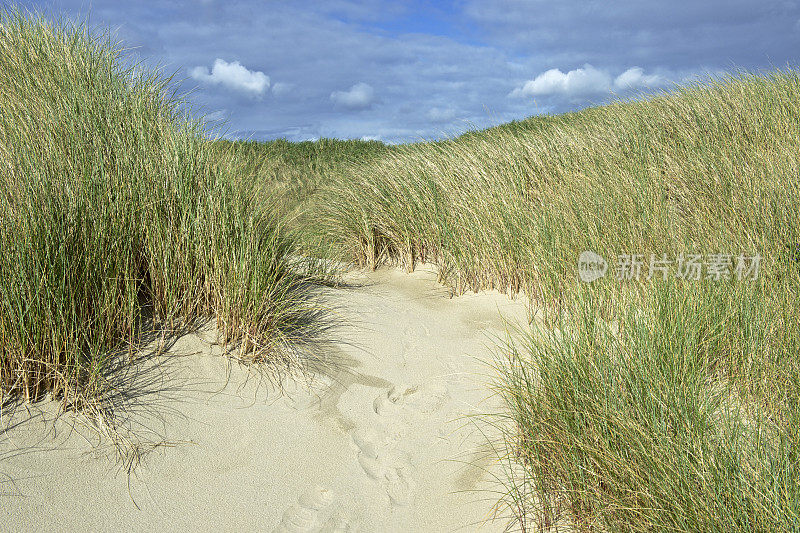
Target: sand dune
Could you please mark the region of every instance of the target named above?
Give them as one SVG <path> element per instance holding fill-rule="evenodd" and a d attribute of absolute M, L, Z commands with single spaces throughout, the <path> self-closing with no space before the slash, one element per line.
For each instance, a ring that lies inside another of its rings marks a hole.
<path fill-rule="evenodd" d="M 69 414 L 56 418 L 54 406 L 44 402 L 3 414 L 0 449 L 0 528 L 5 531 L 68 530 L 122 531 L 167 530 L 223 530 L 300 532 L 503 531 L 504 519 L 490 520 L 498 486 L 491 476 L 499 471 L 482 431 L 487 428 L 469 416 L 499 409 L 488 389 L 491 336 L 503 334 L 505 319 L 517 324 L 525 320 L 525 306 L 496 293 L 480 293 L 449 299 L 446 290 L 437 285 L 432 270 L 424 268 L 410 275 L 391 270 L 350 276 L 357 287 L 328 291 L 347 325 L 334 332 L 338 341 L 328 356 L 334 364 L 305 383 L 285 378 L 283 393 L 222 356 L 210 330 L 181 337 L 164 356 L 144 362 L 130 378 L 130 390 L 119 399 L 121 419 L 136 442 L 167 442 L 144 455 L 140 464 L 130 473 L 106 456 L 111 453 Z"/>

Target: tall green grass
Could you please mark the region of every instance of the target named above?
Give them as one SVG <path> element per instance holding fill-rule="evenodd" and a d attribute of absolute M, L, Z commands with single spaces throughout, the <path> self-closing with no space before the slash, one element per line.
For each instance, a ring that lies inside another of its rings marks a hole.
<path fill-rule="evenodd" d="M 270 195 L 277 199 L 287 223 L 301 230 L 316 223 L 314 213 L 308 213 L 309 201 L 321 188 L 330 184 L 331 176 L 339 174 L 345 167 L 374 161 L 394 151 L 396 147 L 376 141 L 346 140 L 324 138 L 317 141 L 292 142 L 282 139 L 264 142 L 220 139 L 212 141 L 213 150 L 226 157 L 232 154 L 245 164 L 241 171 L 252 177 L 254 181 L 269 189 Z M 307 232 L 301 232 L 308 240 L 313 237 Z"/>
<path fill-rule="evenodd" d="M 215 317 L 224 341 L 255 362 L 299 357 L 293 347 L 308 340 L 320 326 L 320 307 L 314 295 L 315 270 L 293 266 L 296 240 L 283 230 L 278 202 L 252 183 L 247 160 L 229 151 L 214 150 L 205 138 L 203 123 L 187 117 L 167 78 L 122 56 L 120 47 L 104 35 L 93 34 L 81 26 L 57 23 L 14 10 L 0 13 L 0 284 L 0 391 L 4 399 L 16 396 L 35 398 L 48 391 L 70 404 L 94 396 L 104 385 L 104 370 L 113 354 L 134 350 L 144 328 L 182 329 L 205 317 Z"/>
<path fill-rule="evenodd" d="M 339 242 L 343 251 L 370 266 L 386 259 L 411 267 L 419 258 L 435 262 L 443 268 L 442 278 L 458 292 L 477 288 L 525 289 L 537 299 L 574 281 L 576 255 L 587 248 L 607 256 L 625 252 L 676 251 L 702 245 L 704 251 L 775 251 L 768 259 L 785 264 L 791 247 L 800 242 L 794 212 L 798 189 L 798 76 L 792 70 L 763 76 L 741 76 L 711 81 L 640 102 L 620 103 L 561 116 L 537 118 L 526 124 L 473 133 L 453 140 L 405 146 L 373 162 L 345 169 L 337 182 L 327 188 L 319 203 L 330 240 Z"/>
<path fill-rule="evenodd" d="M 755 75 L 739 74 L 674 89 L 670 92 L 560 116 L 538 118 L 445 141 L 404 146 L 374 161 L 341 169 L 337 178 L 312 200 L 320 214 L 318 225 L 340 254 L 370 267 L 387 261 L 412 269 L 420 259 L 438 263 L 441 279 L 457 293 L 493 287 L 512 294 L 523 291 L 546 319 L 504 348 L 508 359 L 500 369 L 498 389 L 508 405 L 509 452 L 528 474 L 524 483 L 510 482 L 507 501 L 525 531 L 567 523 L 582 530 L 643 531 L 790 531 L 800 529 L 800 431 L 799 303 L 800 189 L 800 79 L 794 70 Z M 639 280 L 615 280 L 614 267 L 618 254 L 666 255 L 674 260 L 680 253 L 761 255 L 762 261 L 758 280 L 677 280 L 647 279 L 647 263 Z M 596 251 L 611 263 L 608 276 L 589 285 L 578 280 L 577 257 L 584 250 Z"/>
<path fill-rule="evenodd" d="M 641 531 L 795 531 L 800 525 L 799 403 L 800 369 L 797 358 L 798 334 L 795 303 L 781 312 L 760 289 L 742 288 L 731 284 L 687 286 L 659 282 L 639 300 L 628 300 L 628 306 L 617 309 L 614 322 L 603 320 L 596 311 L 597 295 L 590 292 L 575 298 L 556 330 L 537 328 L 520 343 L 508 343 L 498 388 L 507 403 L 510 452 L 524 464 L 529 476 L 527 486 L 508 485 L 508 505 L 528 511 L 519 519 L 528 530 L 567 521 L 582 530 Z"/>
<path fill-rule="evenodd" d="M 240 173 L 250 176 L 251 181 L 268 190 L 276 209 L 276 215 L 282 219 L 300 244 L 303 255 L 307 257 L 328 258 L 336 256 L 335 247 L 320 230 L 316 206 L 310 200 L 323 188 L 330 185 L 333 176 L 339 175 L 348 167 L 374 161 L 398 149 L 393 146 L 374 141 L 324 139 L 294 143 L 281 139 L 265 142 L 217 139 L 211 142 L 213 152 L 223 157 L 234 157 L 243 163 Z M 326 263 L 320 263 L 316 267 L 321 267 Z"/>

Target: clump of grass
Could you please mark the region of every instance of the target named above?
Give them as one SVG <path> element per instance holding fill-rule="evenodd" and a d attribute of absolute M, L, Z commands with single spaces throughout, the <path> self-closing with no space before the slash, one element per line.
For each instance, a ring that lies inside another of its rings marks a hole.
<path fill-rule="evenodd" d="M 442 278 L 458 292 L 490 287 L 513 292 L 525 288 L 534 298 L 551 297 L 573 284 L 575 256 L 588 248 L 608 257 L 621 253 L 677 252 L 702 245 L 706 252 L 777 252 L 769 260 L 786 261 L 789 244 L 797 244 L 797 223 L 792 213 L 798 199 L 798 99 L 800 82 L 795 71 L 778 71 L 762 76 L 747 75 L 733 76 L 687 87 L 641 101 L 623 102 L 560 116 L 538 118 L 445 141 L 404 146 L 379 159 L 343 169 L 339 178 L 320 194 L 321 226 L 327 227 L 326 238 L 337 243 L 344 254 L 368 266 L 386 260 L 411 268 L 420 258 L 437 263 L 442 269 Z"/>
<path fill-rule="evenodd" d="M 245 163 L 244 172 L 270 190 L 270 194 L 281 199 L 280 203 L 289 218 L 299 227 L 307 217 L 303 216 L 308 200 L 336 174 L 351 165 L 364 163 L 375 160 L 397 149 L 378 141 L 346 140 L 322 138 L 317 141 L 290 142 L 282 138 L 265 142 L 219 139 L 212 142 L 214 149 L 224 156 L 233 154 Z"/>
<path fill-rule="evenodd" d="M 324 139 L 294 143 L 281 139 L 265 142 L 217 139 L 210 143 L 216 156 L 224 158 L 234 157 L 243 163 L 239 173 L 266 190 L 272 201 L 275 216 L 281 218 L 292 233 L 304 256 L 325 259 L 337 258 L 335 247 L 319 230 L 319 220 L 316 206 L 310 200 L 317 195 L 320 189 L 330 184 L 334 176 L 339 175 L 351 166 L 373 161 L 398 149 L 378 141 Z M 328 271 L 328 277 L 336 278 L 341 266 L 335 261 L 324 261 L 316 263 L 314 268 Z"/>
<path fill-rule="evenodd" d="M 0 13 L 0 308 L 0 400 L 16 396 L 33 399 L 48 391 L 70 404 L 94 397 L 103 386 L 103 371 L 110 357 L 121 350 L 134 351 L 143 327 L 151 321 L 171 331 L 190 326 L 203 317 L 216 317 L 224 342 L 237 347 L 252 361 L 283 359 L 297 343 L 307 340 L 320 328 L 320 308 L 312 287 L 318 277 L 313 268 L 297 269 L 292 263 L 297 241 L 283 229 L 277 202 L 247 180 L 247 160 L 230 152 L 214 151 L 206 139 L 203 124 L 187 116 L 167 79 L 122 57 L 120 47 L 104 35 L 91 34 L 81 26 L 56 23 L 14 10 Z"/>
<path fill-rule="evenodd" d="M 524 294 L 546 313 L 540 329 L 523 334 L 524 345 L 509 344 L 498 388 L 509 406 L 509 453 L 525 468 L 525 482 L 509 487 L 509 504 L 525 530 L 529 511 L 540 528 L 569 522 L 578 529 L 624 531 L 657 530 L 704 531 L 797 530 L 800 519 L 798 464 L 800 366 L 795 362 L 800 339 L 797 321 L 800 277 L 796 253 L 800 230 L 795 214 L 800 207 L 800 79 L 794 70 L 738 74 L 694 84 L 654 96 L 558 116 L 541 117 L 440 142 L 403 146 L 379 159 L 341 169 L 338 178 L 312 199 L 322 215 L 318 226 L 342 256 L 372 267 L 386 261 L 413 269 L 417 260 L 433 261 L 455 293 L 486 288 Z M 617 253 L 677 257 L 680 253 L 761 255 L 758 280 L 646 280 L 647 264 L 638 281 L 620 281 L 613 276 Z M 597 252 L 611 263 L 610 275 L 589 285 L 578 281 L 576 259 L 585 249 Z"/>
<path fill-rule="evenodd" d="M 588 292 L 574 300 L 555 331 L 544 328 L 524 336 L 524 344 L 509 343 L 498 387 L 508 405 L 509 448 L 530 473 L 529 486 L 509 486 L 509 505 L 523 502 L 527 513 L 520 521 L 530 529 L 569 521 L 583 530 L 644 531 L 794 531 L 800 521 L 800 470 L 797 463 L 800 371 L 796 357 L 800 329 L 787 313 L 776 312 L 780 304 L 761 287 L 709 284 L 692 286 L 669 282 L 659 283 L 625 309 L 618 309 L 613 323 L 598 316 L 595 295 Z"/>

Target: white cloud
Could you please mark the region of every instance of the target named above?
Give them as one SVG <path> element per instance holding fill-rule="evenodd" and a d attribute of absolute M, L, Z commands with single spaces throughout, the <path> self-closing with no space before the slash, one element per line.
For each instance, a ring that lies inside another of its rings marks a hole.
<path fill-rule="evenodd" d="M 262 94 L 270 87 L 270 78 L 262 72 L 249 70 L 236 60 L 229 63 L 221 59 L 217 58 L 210 72 L 207 67 L 197 66 L 190 70 L 189 73 L 192 78 L 201 82 L 222 85 L 234 89 L 253 94 Z"/>
<path fill-rule="evenodd" d="M 607 72 L 596 69 L 587 63 L 583 68 L 579 68 L 565 73 L 558 69 L 551 69 L 528 81 L 520 88 L 514 89 L 509 96 L 518 97 L 556 95 L 581 96 L 600 93 L 608 91 L 611 86 L 611 77 Z"/>
<path fill-rule="evenodd" d="M 272 84 L 271 91 L 276 96 L 283 96 L 291 93 L 294 88 L 294 84 L 281 82 L 277 82 Z"/>
<path fill-rule="evenodd" d="M 363 141 L 381 141 L 381 136 L 379 135 L 366 135 L 361 137 L 362 142 Z"/>
<path fill-rule="evenodd" d="M 665 84 L 667 80 L 662 76 L 655 74 L 646 74 L 642 68 L 636 67 L 629 68 L 615 78 L 606 70 L 597 69 L 587 63 L 583 68 L 572 70 L 565 73 L 558 69 L 552 69 L 545 72 L 509 93 L 509 97 L 525 97 L 559 95 L 570 97 L 576 97 L 596 95 L 609 92 L 614 89 L 623 90 L 652 87 Z"/>
<path fill-rule="evenodd" d="M 433 122 L 440 123 L 448 122 L 452 120 L 456 117 L 456 110 L 452 108 L 433 108 L 428 111 L 427 116 L 429 120 Z"/>
<path fill-rule="evenodd" d="M 615 78 L 614 84 L 617 89 L 632 89 L 639 88 L 656 87 L 664 84 L 666 80 L 661 76 L 655 74 L 645 75 L 643 69 L 638 67 L 632 67 Z"/>
<path fill-rule="evenodd" d="M 354 85 L 347 91 L 335 91 L 331 93 L 330 98 L 336 105 L 352 110 L 363 109 L 370 107 L 374 100 L 374 89 L 368 84 L 362 82 Z"/>

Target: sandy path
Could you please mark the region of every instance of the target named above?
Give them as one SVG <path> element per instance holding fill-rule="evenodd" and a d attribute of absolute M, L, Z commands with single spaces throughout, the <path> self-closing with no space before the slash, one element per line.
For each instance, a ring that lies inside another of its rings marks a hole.
<path fill-rule="evenodd" d="M 86 440 L 87 430 L 73 430 L 69 414 L 53 421 L 53 406 L 43 403 L 3 415 L 0 437 L 0 529 L 6 531 L 67 530 L 124 531 L 191 530 L 387 532 L 503 531 L 503 520 L 488 521 L 495 495 L 481 491 L 497 489 L 488 471 L 498 471 L 487 457 L 484 436 L 466 416 L 498 409 L 485 386 L 490 369 L 481 361 L 490 361 L 489 338 L 503 333 L 503 319 L 518 323 L 526 319 L 523 305 L 498 294 L 485 293 L 449 299 L 429 269 L 409 275 L 393 270 L 353 275 L 365 286 L 330 292 L 349 324 L 337 331 L 336 370 L 316 377 L 311 391 L 292 385 L 284 396 L 251 378 L 244 370 L 228 362 L 202 333 L 183 336 L 155 369 L 139 371 L 130 388 L 139 394 L 128 399 L 129 420 L 141 438 L 164 439 L 178 444 L 150 451 L 130 477 Z"/>

